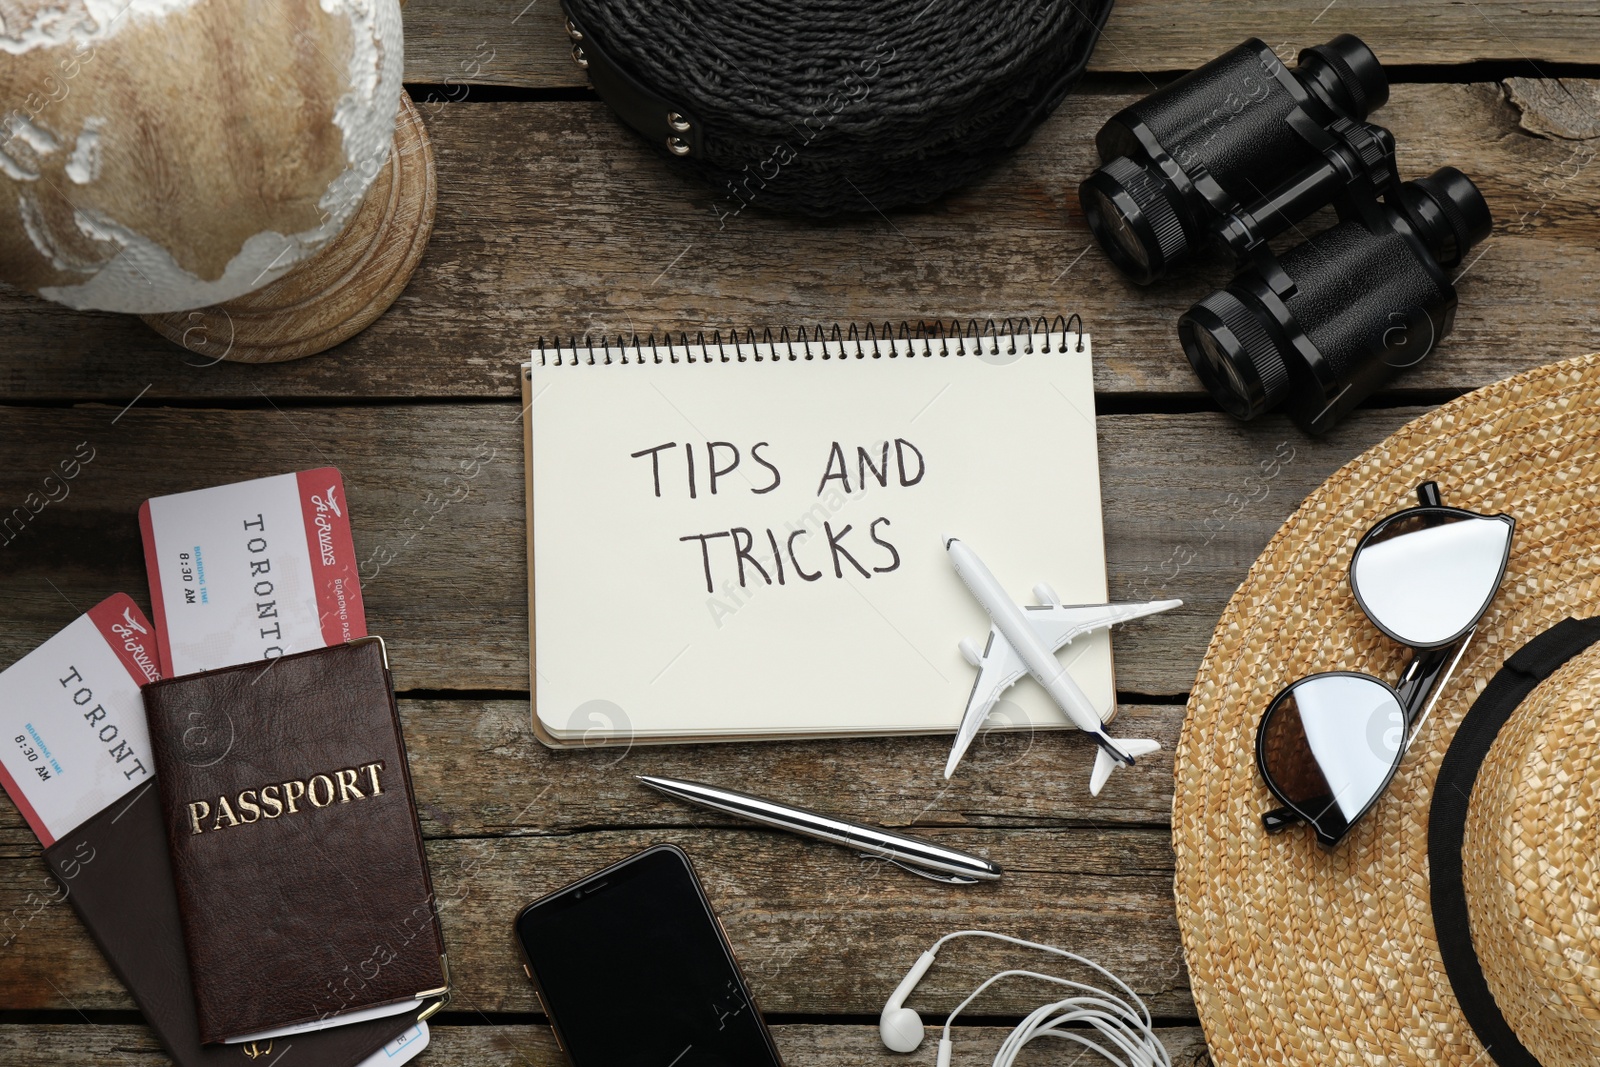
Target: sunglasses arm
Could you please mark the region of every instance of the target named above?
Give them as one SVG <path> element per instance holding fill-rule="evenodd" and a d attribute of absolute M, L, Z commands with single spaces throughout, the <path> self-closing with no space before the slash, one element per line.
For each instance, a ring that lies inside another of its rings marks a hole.
<path fill-rule="evenodd" d="M 1304 821 L 1302 817 L 1292 809 L 1285 807 L 1281 807 L 1262 813 L 1261 818 L 1264 829 L 1269 833 L 1278 833 Z"/>
<path fill-rule="evenodd" d="M 1414 728 L 1430 693 L 1454 665 L 1459 651 L 1470 635 L 1451 645 L 1440 648 L 1418 650 L 1395 686 L 1405 718 L 1408 733 Z"/>
<path fill-rule="evenodd" d="M 1427 699 L 1419 718 L 1410 704 L 1406 705 L 1407 736 L 1404 745 L 1407 750 L 1415 740 L 1438 700 L 1440 694 L 1464 656 L 1475 631 L 1475 627 L 1449 648 L 1432 651 L 1449 653 L 1448 661 L 1437 681 L 1432 687 L 1432 697 Z M 1416 701 L 1420 704 L 1429 691 L 1425 687 Z"/>

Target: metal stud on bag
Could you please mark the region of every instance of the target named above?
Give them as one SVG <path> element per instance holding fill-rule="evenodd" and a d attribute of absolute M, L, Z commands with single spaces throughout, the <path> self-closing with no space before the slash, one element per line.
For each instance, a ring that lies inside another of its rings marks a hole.
<path fill-rule="evenodd" d="M 581 68 L 587 68 L 589 63 L 581 44 L 585 39 L 584 35 L 574 24 L 569 17 L 565 22 L 565 30 L 569 38 L 573 43 L 571 54 L 575 63 Z"/>
<path fill-rule="evenodd" d="M 671 154 L 682 158 L 694 153 L 697 134 L 692 120 L 668 101 L 657 97 L 610 57 L 599 42 L 590 40 L 586 32 L 569 16 L 564 21 L 565 31 L 570 40 L 574 62 L 589 73 L 591 83 L 604 99 L 613 100 L 607 93 L 618 93 L 629 102 L 622 108 L 613 101 L 613 106 L 629 125 L 651 137 L 659 137 L 663 117 L 667 128 L 664 143 Z"/>
<path fill-rule="evenodd" d="M 692 127 L 691 122 L 681 114 L 675 111 L 667 111 L 666 120 L 669 128 L 681 134 L 689 131 Z M 669 135 L 666 140 L 667 147 L 675 156 L 687 156 L 691 151 L 691 144 L 682 137 Z"/>

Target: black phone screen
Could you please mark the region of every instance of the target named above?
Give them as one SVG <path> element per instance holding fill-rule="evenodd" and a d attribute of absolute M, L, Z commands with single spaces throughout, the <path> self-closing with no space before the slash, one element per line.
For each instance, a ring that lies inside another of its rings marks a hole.
<path fill-rule="evenodd" d="M 545 1004 L 576 1067 L 777 1067 L 781 1065 L 686 858 L 675 848 L 657 847 L 528 906 L 517 919 L 517 934 Z"/>

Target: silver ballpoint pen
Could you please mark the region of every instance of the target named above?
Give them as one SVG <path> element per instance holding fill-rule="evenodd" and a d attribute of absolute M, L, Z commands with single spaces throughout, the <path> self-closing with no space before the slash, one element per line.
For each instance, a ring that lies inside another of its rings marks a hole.
<path fill-rule="evenodd" d="M 968 885 L 1001 878 L 1002 868 L 989 860 L 938 845 L 918 838 L 825 815 L 732 790 L 693 782 L 638 775 L 639 782 L 668 796 L 757 823 L 855 849 L 870 858 L 880 858 L 917 875 L 945 884 Z"/>

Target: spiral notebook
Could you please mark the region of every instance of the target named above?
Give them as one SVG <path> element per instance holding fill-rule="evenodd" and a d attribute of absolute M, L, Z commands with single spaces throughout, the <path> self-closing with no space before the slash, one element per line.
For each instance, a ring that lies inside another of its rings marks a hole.
<path fill-rule="evenodd" d="M 983 641 L 990 623 L 951 568 L 942 537 L 959 535 L 1022 603 L 1035 583 L 1049 583 L 1067 603 L 1104 603 L 1106 584 L 1089 338 L 1074 319 L 966 329 L 832 330 L 643 342 L 542 344 L 523 367 L 532 647 L 531 680 L 536 733 L 549 745 L 954 732 L 976 674 L 958 650 L 962 637 Z M 1105 717 L 1115 709 L 1109 636 L 1102 633 L 1067 646 L 1062 662 Z M 1025 678 L 997 706 L 989 722 L 1004 729 L 1070 726 L 1041 689 Z"/>

